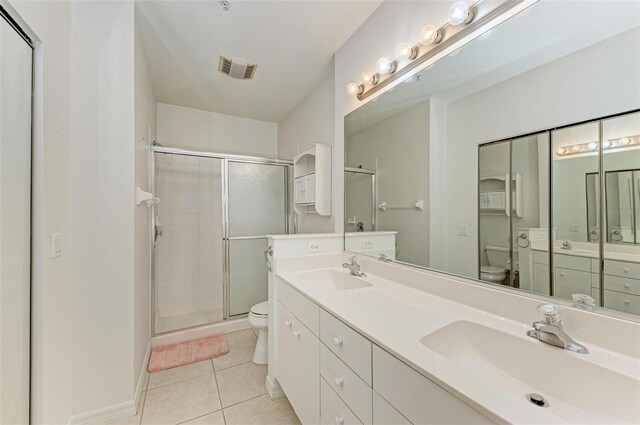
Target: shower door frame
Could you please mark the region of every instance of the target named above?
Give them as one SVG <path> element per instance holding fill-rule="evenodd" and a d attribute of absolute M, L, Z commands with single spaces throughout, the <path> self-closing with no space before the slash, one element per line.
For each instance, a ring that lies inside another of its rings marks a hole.
<path fill-rule="evenodd" d="M 223 287 L 223 320 L 219 322 L 213 322 L 181 328 L 159 333 L 156 332 L 156 278 L 155 274 L 156 264 L 155 244 L 156 220 L 155 205 L 151 207 L 150 233 L 151 251 L 151 315 L 151 336 L 165 335 L 186 330 L 195 329 L 217 323 L 222 323 L 229 319 L 240 319 L 248 316 L 248 314 L 229 316 L 230 275 L 229 242 L 229 219 L 228 215 L 229 197 L 229 184 L 228 167 L 229 162 L 236 162 L 280 166 L 284 166 L 285 192 L 284 196 L 285 202 L 285 235 L 290 233 L 291 206 L 290 190 L 293 161 L 261 157 L 212 152 L 163 146 L 154 141 L 150 149 L 150 183 L 151 191 L 155 191 L 156 178 L 155 157 L 157 153 L 212 158 L 221 160 L 222 198 L 221 206 L 222 212 L 222 217 Z M 256 237 L 239 237 L 234 239 L 256 239 Z"/>
<path fill-rule="evenodd" d="M 370 175 L 371 179 L 372 201 L 372 231 L 377 231 L 377 222 L 378 224 L 377 216 L 377 203 L 376 180 L 376 171 L 374 170 L 360 168 L 350 167 L 344 166 L 344 173 L 350 173 L 359 174 Z M 345 191 L 345 217 L 346 215 L 346 189 Z M 345 186 L 346 184 L 346 176 L 345 178 Z"/>

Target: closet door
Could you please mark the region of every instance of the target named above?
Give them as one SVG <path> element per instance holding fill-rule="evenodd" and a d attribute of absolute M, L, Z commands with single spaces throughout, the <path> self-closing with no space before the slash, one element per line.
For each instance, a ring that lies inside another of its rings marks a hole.
<path fill-rule="evenodd" d="M 0 17 L 0 424 L 29 424 L 30 326 L 31 184 L 31 135 L 32 49 L 24 40 L 4 19 Z"/>

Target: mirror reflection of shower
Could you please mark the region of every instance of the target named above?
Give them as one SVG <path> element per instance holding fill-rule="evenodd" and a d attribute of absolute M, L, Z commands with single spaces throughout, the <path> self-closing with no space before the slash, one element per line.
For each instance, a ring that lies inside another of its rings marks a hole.
<path fill-rule="evenodd" d="M 375 171 L 363 168 L 361 166 L 354 168 L 345 168 L 345 215 L 346 219 L 345 228 L 345 232 L 353 232 L 376 231 L 376 214 Z"/>

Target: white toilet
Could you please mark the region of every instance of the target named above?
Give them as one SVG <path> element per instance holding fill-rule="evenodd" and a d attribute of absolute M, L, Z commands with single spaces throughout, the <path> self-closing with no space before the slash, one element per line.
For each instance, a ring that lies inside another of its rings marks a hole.
<path fill-rule="evenodd" d="M 248 317 L 249 324 L 254 328 L 258 329 L 259 331 L 258 337 L 253 358 L 253 362 L 256 364 L 268 364 L 268 303 L 266 301 L 254 305 L 250 310 Z"/>
<path fill-rule="evenodd" d="M 480 271 L 480 276 L 481 280 L 494 283 L 502 283 L 506 277 L 506 271 L 509 267 L 509 249 L 505 247 L 488 245 L 485 247 L 489 262 L 489 266 L 481 266 Z"/>

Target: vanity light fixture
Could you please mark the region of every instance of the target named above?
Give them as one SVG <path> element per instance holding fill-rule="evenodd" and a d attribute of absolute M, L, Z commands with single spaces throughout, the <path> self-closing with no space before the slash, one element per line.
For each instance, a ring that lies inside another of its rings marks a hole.
<path fill-rule="evenodd" d="M 418 49 L 412 47 L 410 43 L 404 42 L 399 44 L 396 48 L 396 59 L 399 61 L 406 59 L 412 60 L 417 57 Z"/>
<path fill-rule="evenodd" d="M 433 25 L 430 24 L 423 27 L 420 31 L 419 35 L 420 43 L 424 45 L 436 44 L 442 41 L 443 35 L 443 31 L 437 28 Z"/>
<path fill-rule="evenodd" d="M 354 82 L 351 82 L 347 84 L 346 88 L 347 92 L 351 95 L 356 95 L 360 94 L 364 91 L 364 87 L 362 84 L 358 84 Z"/>
<path fill-rule="evenodd" d="M 369 71 L 366 71 L 361 74 L 361 79 L 364 85 L 369 84 L 376 84 L 378 79 L 378 76 Z"/>
<path fill-rule="evenodd" d="M 448 12 L 448 22 L 452 25 L 456 26 L 462 24 L 467 24 L 472 21 L 474 17 L 474 13 L 466 2 L 462 1 L 458 1 L 451 6 Z"/>
<path fill-rule="evenodd" d="M 559 156 L 566 156 L 589 152 L 594 152 L 598 150 L 599 142 L 594 141 L 594 142 L 585 143 L 565 146 L 556 150 L 556 154 Z M 618 139 L 606 140 L 601 144 L 603 149 L 630 148 L 640 146 L 640 136 L 634 136 L 632 137 L 623 137 Z"/>
<path fill-rule="evenodd" d="M 421 28 L 419 34 L 419 42 L 412 46 L 408 41 L 397 45 L 395 61 L 384 57 L 376 61 L 376 73 L 370 76 L 368 72 L 362 73 L 361 84 L 347 85 L 348 95 L 357 96 L 358 100 L 363 100 L 419 67 L 424 67 L 425 63 L 450 47 L 483 29 L 489 30 L 508 18 L 521 12 L 540 0 L 512 0 L 504 2 L 493 2 L 478 0 L 470 6 L 466 1 L 457 1 L 450 8 L 448 12 L 448 22 L 438 28 L 434 25 L 428 24 Z"/>
<path fill-rule="evenodd" d="M 379 59 L 376 63 L 376 68 L 377 72 L 381 75 L 388 74 L 395 72 L 396 66 L 396 62 L 392 62 L 388 59 L 383 57 Z"/>

